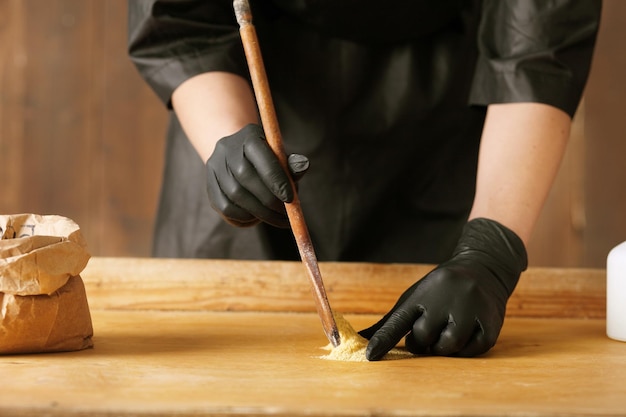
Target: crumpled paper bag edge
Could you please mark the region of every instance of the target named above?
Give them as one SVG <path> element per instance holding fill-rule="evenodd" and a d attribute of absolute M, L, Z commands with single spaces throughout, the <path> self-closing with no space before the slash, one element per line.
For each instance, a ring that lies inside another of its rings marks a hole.
<path fill-rule="evenodd" d="M 56 215 L 16 214 L 18 215 L 0 215 L 0 225 L 3 237 L 8 233 L 9 229 L 13 230 L 13 237 L 0 240 L 0 246 L 11 246 L 13 254 L 20 248 L 24 250 L 33 249 L 24 253 L 0 259 L 0 292 L 19 295 L 27 295 L 50 294 L 65 285 L 70 277 L 80 274 L 87 264 L 91 256 L 87 250 L 87 244 L 80 231 L 80 227 L 71 219 Z M 56 235 L 40 234 L 15 236 L 25 228 L 34 234 L 38 225 L 40 231 L 57 233 Z M 20 242 L 17 248 L 14 239 L 30 239 L 33 243 L 29 246 L 28 242 Z M 55 242 L 56 237 L 62 239 Z"/>

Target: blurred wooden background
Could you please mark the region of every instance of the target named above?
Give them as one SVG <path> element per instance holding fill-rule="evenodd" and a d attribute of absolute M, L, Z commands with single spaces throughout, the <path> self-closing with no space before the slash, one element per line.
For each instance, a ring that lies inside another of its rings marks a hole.
<path fill-rule="evenodd" d="M 64 215 L 73 219 L 81 226 L 93 256 L 149 256 L 163 163 L 166 111 L 135 71 L 126 55 L 126 0 L 0 0 L 0 214 L 27 212 Z M 626 28 L 623 24 L 626 13 L 626 1 L 605 0 L 602 26 L 591 76 L 583 104 L 577 114 L 571 143 L 554 188 L 540 220 L 529 249 L 531 265 L 539 266 L 604 267 L 608 250 L 626 238 L 626 139 L 624 134 L 626 91 Z"/>

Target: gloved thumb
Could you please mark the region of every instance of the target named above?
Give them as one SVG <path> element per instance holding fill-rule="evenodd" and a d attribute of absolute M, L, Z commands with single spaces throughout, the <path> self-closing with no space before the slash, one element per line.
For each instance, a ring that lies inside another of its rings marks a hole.
<path fill-rule="evenodd" d="M 417 287 L 419 283 L 419 280 L 406 290 L 400 297 L 390 311 L 383 316 L 380 320 L 368 328 L 362 330 L 358 332 L 361 336 L 369 340 L 380 329 L 395 312 L 397 310 L 403 305 Z"/>
<path fill-rule="evenodd" d="M 293 178 L 296 182 L 302 178 L 309 168 L 310 163 L 308 158 L 304 155 L 298 154 L 290 154 L 288 157 L 288 166 L 291 174 Z"/>
<path fill-rule="evenodd" d="M 389 313 L 386 315 L 377 322 L 371 326 L 365 329 L 359 331 L 358 334 L 366 339 L 371 339 L 374 334 L 382 327 L 387 320 L 391 313 Z"/>
<path fill-rule="evenodd" d="M 380 359 L 393 348 L 405 336 L 410 332 L 416 319 L 420 314 L 417 308 L 404 308 L 401 306 L 396 310 L 392 310 L 389 315 L 373 326 L 375 330 L 374 334 L 369 339 L 369 343 L 366 350 L 366 358 L 371 361 L 375 361 Z M 374 330 L 370 327 L 369 331 Z"/>
<path fill-rule="evenodd" d="M 407 320 L 408 316 L 399 314 L 397 315 L 393 315 L 372 335 L 365 351 L 365 357 L 370 361 L 376 361 L 380 359 L 396 346 L 400 340 L 410 332 L 413 325 L 413 319 L 411 318 Z"/>

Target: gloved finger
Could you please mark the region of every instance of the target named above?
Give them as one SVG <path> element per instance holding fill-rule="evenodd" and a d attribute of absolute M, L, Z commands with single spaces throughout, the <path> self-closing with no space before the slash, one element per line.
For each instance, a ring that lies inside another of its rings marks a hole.
<path fill-rule="evenodd" d="M 231 218 L 227 218 L 223 216 L 222 216 L 225 221 L 230 224 L 234 226 L 243 228 L 247 227 L 251 227 L 256 225 L 260 223 L 259 219 L 255 218 L 247 222 L 241 222 L 238 220 Z"/>
<path fill-rule="evenodd" d="M 463 357 L 472 357 L 484 354 L 492 348 L 495 344 L 499 335 L 499 330 L 496 332 L 485 330 L 480 321 L 476 321 L 475 330 L 465 347 L 457 352 L 456 356 Z"/>
<path fill-rule="evenodd" d="M 293 178 L 296 182 L 300 180 L 309 169 L 310 163 L 309 159 L 305 155 L 297 154 L 290 154 L 288 157 L 288 164 L 290 172 Z"/>
<path fill-rule="evenodd" d="M 248 136 L 244 142 L 243 146 L 243 150 L 245 157 L 254 167 L 260 178 L 270 191 L 279 199 L 284 202 L 289 202 L 293 201 L 294 193 L 290 180 L 277 158 L 267 143 L 259 137 L 252 136 Z"/>
<path fill-rule="evenodd" d="M 289 224 L 283 205 L 281 211 L 276 211 L 268 208 L 262 204 L 259 200 L 237 181 L 237 179 L 226 169 L 222 169 L 217 171 L 209 171 L 207 189 L 211 203 L 214 209 L 220 213 L 225 220 L 234 225 L 239 226 L 251 226 L 258 223 L 259 220 L 280 228 L 287 228 Z M 219 172 L 229 172 L 229 174 L 218 176 Z"/>
<path fill-rule="evenodd" d="M 418 306 L 409 303 L 405 303 L 391 313 L 389 317 L 386 321 L 375 333 L 371 338 L 366 349 L 366 358 L 371 361 L 375 361 L 380 359 L 400 341 L 411 329 L 416 319 L 420 316 L 421 312 Z"/>
<path fill-rule="evenodd" d="M 227 166 L 225 170 L 219 172 L 226 172 L 229 174 L 222 177 L 218 177 L 218 181 L 223 184 L 222 188 L 231 199 L 244 208 L 248 208 L 254 215 L 258 209 L 263 221 L 267 216 L 262 214 L 266 211 L 261 208 L 257 208 L 257 199 L 260 204 L 268 209 L 277 213 L 281 219 L 286 217 L 284 203 L 273 194 L 262 180 L 255 168 L 244 156 L 226 162 Z M 249 195 L 255 196 L 256 200 L 252 199 Z M 228 191 L 225 190 L 226 184 L 228 184 Z M 230 176 L 237 181 L 233 181 Z M 245 191 L 241 190 L 242 187 Z"/>
<path fill-rule="evenodd" d="M 366 339 L 370 340 L 375 333 L 382 327 L 389 317 L 392 314 L 393 310 L 389 312 L 384 316 L 377 322 L 371 326 L 358 332 L 358 334 Z"/>
<path fill-rule="evenodd" d="M 276 227 L 285 228 L 290 226 L 285 211 L 279 212 L 269 209 L 264 205 L 251 193 L 232 177 L 225 176 L 220 183 L 220 188 L 226 197 L 232 202 L 236 202 L 236 206 L 249 213 L 253 216 L 264 222 Z"/>
<path fill-rule="evenodd" d="M 416 288 L 419 283 L 419 280 L 406 290 L 399 298 L 395 304 L 388 313 L 387 313 L 377 322 L 373 325 L 368 328 L 362 330 L 358 332 L 361 336 L 369 340 L 387 321 L 394 312 L 397 309 L 413 294 Z"/>
<path fill-rule="evenodd" d="M 240 227 L 245 227 L 252 226 L 259 223 L 261 221 L 247 211 L 242 209 L 230 201 L 222 192 L 218 183 L 214 175 L 209 175 L 207 190 L 211 206 L 230 224 Z"/>
<path fill-rule="evenodd" d="M 442 330 L 438 339 L 431 347 L 431 353 L 435 355 L 444 356 L 450 356 L 458 354 L 463 348 L 467 346 L 474 336 L 480 329 L 476 322 L 473 318 L 460 315 L 457 321 L 451 314 L 447 326 Z"/>
<path fill-rule="evenodd" d="M 228 201 L 221 204 L 215 204 L 216 209 L 222 212 L 231 223 L 249 223 L 248 216 L 242 215 L 241 210 L 246 211 L 252 216 L 273 226 L 284 228 L 288 227 L 288 222 L 283 204 L 267 188 L 259 178 L 253 165 L 245 158 L 241 152 L 231 152 L 229 159 L 221 158 L 209 159 L 207 166 L 209 180 L 208 185 L 210 199 L 216 198 L 217 202 L 221 202 L 219 194 L 223 194 Z M 211 181 L 214 177 L 215 182 Z"/>
<path fill-rule="evenodd" d="M 443 312 L 424 310 L 423 314 L 414 322 L 410 333 L 406 336 L 405 341 L 406 347 L 410 352 L 418 354 L 430 353 L 432 345 L 438 341 L 442 332 L 448 326 L 450 321 L 448 316 Z"/>
<path fill-rule="evenodd" d="M 358 331 L 358 334 L 364 338 L 368 340 L 369 340 L 384 323 L 385 322 L 381 319 L 376 323 L 368 328 Z"/>
<path fill-rule="evenodd" d="M 411 331 L 406 335 L 405 340 L 405 348 L 410 352 L 417 355 L 425 355 L 430 353 L 430 350 L 428 346 L 425 347 L 417 343 L 416 340 Z"/>

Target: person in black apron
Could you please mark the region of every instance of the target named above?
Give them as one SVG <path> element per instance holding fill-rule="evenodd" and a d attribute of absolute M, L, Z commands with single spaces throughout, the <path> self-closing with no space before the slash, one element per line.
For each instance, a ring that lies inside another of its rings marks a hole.
<path fill-rule="evenodd" d="M 298 195 L 319 261 L 403 262 L 440 264 L 432 272 L 408 289 L 389 313 L 362 335 L 370 339 L 367 359 L 378 360 L 405 335 L 408 349 L 418 353 L 466 356 L 482 354 L 495 344 L 503 322 L 506 303 L 527 263 L 525 246 L 563 154 L 571 123 L 587 79 L 599 23 L 601 2 L 592 0 L 546 1 L 516 0 L 422 2 L 418 1 L 263 0 L 250 3 L 286 151 L 292 155 L 291 174 L 298 178 Z M 129 54 L 137 69 L 171 111 L 163 184 L 155 231 L 153 255 L 161 257 L 297 260 L 298 254 L 282 204 L 293 196 L 288 179 L 267 147 L 256 109 L 231 0 L 129 0 Z"/>

